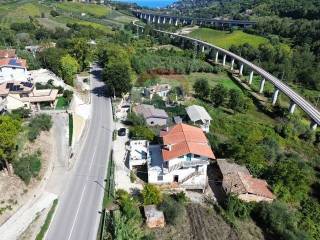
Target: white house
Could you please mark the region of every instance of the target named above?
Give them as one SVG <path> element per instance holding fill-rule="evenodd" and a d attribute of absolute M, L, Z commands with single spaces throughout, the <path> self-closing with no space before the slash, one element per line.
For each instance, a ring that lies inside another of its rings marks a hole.
<path fill-rule="evenodd" d="M 4 59 L 0 59 L 0 84 L 9 81 L 26 81 L 30 79 L 29 72 L 28 74 L 26 61 L 25 59 L 11 58 L 2 58 Z"/>
<path fill-rule="evenodd" d="M 132 140 L 130 141 L 129 152 L 129 169 L 132 170 L 134 166 L 140 166 L 146 164 L 150 159 L 149 146 L 149 142 L 146 140 Z"/>
<path fill-rule="evenodd" d="M 29 82 L 24 82 L 10 81 L 0 85 L 0 97 L 2 102 L 6 103 L 5 109 L 9 111 L 19 108 L 29 108 L 39 106 L 41 102 L 45 102 L 50 103 L 51 107 L 53 107 L 58 93 L 58 89 L 43 89 L 39 90 L 35 89 L 33 84 Z"/>
<path fill-rule="evenodd" d="M 210 128 L 210 124 L 212 119 L 204 107 L 196 105 L 193 105 L 186 108 L 186 113 L 187 111 L 188 116 L 192 122 L 198 126 L 205 132 L 209 132 Z"/>
<path fill-rule="evenodd" d="M 207 183 L 207 167 L 210 159 L 216 159 L 206 137 L 201 129 L 196 127 L 184 124 L 177 124 L 167 131 L 161 133 L 163 144 L 162 146 L 158 145 L 150 145 L 149 148 L 151 158 L 148 164 L 148 182 L 155 184 L 176 184 L 186 189 L 200 189 L 205 190 Z"/>

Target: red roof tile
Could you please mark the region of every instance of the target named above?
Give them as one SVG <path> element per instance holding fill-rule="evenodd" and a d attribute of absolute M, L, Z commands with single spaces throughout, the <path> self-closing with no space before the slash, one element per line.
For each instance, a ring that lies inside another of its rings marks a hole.
<path fill-rule="evenodd" d="M 16 50 L 14 49 L 3 49 L 5 50 L 0 50 L 0 58 L 15 58 L 16 56 Z"/>
<path fill-rule="evenodd" d="M 201 129 L 196 127 L 185 124 L 177 124 L 168 131 L 166 132 L 161 132 L 162 139 L 164 145 L 170 145 L 172 150 L 166 149 L 162 149 L 163 160 L 169 160 L 190 153 L 199 155 L 214 159 L 216 159 L 208 143 L 208 141 L 205 135 Z"/>
<path fill-rule="evenodd" d="M 0 59 L 0 67 L 4 66 L 8 66 L 21 67 L 26 68 L 27 66 L 26 60 L 24 59 L 8 58 L 2 58 L 4 59 Z M 14 62 L 14 64 L 10 63 L 13 62 Z"/>

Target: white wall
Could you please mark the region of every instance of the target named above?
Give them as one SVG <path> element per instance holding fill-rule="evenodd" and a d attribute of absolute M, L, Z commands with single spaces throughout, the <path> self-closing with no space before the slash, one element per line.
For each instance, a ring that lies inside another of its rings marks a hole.
<path fill-rule="evenodd" d="M 0 69 L 0 83 L 2 83 L 8 81 L 27 81 L 28 77 L 28 71 L 24 68 L 15 68 L 7 67 L 3 67 L 1 68 Z"/>
<path fill-rule="evenodd" d="M 7 97 L 7 108 L 9 111 L 12 110 L 23 107 L 30 108 L 30 104 L 27 102 L 22 102 L 20 99 L 19 95 L 17 94 L 9 94 Z"/>

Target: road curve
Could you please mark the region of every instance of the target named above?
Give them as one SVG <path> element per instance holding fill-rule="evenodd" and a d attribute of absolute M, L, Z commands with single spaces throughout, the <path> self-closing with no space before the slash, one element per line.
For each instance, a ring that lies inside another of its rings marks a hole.
<path fill-rule="evenodd" d="M 301 96 L 280 80 L 265 70 L 260 67 L 241 57 L 227 50 L 206 42 L 198 39 L 187 36 L 174 33 L 161 30 L 153 29 L 154 31 L 158 32 L 172 36 L 181 38 L 195 42 L 200 45 L 215 49 L 218 52 L 228 56 L 233 59 L 237 60 L 239 63 L 244 65 L 265 79 L 269 81 L 278 89 L 287 96 L 302 109 L 306 113 L 307 113 L 312 120 L 317 124 L 320 125 L 320 114 L 319 110 Z M 144 27 L 133 22 L 135 26 L 140 28 L 144 28 Z"/>
<path fill-rule="evenodd" d="M 109 158 L 110 148 L 111 150 L 113 124 L 111 103 L 110 99 L 105 97 L 105 87 L 103 83 L 99 81 L 101 74 L 101 69 L 95 66 L 91 70 L 94 74 L 90 77 L 92 90 L 91 96 L 92 108 L 92 112 L 87 134 L 84 139 L 76 161 L 71 174 L 69 181 L 65 183 L 66 187 L 58 203 L 57 209 L 46 236 L 46 240 L 92 240 L 96 239 L 99 224 L 100 214 L 104 192 L 104 179 L 106 175 L 106 168 Z"/>

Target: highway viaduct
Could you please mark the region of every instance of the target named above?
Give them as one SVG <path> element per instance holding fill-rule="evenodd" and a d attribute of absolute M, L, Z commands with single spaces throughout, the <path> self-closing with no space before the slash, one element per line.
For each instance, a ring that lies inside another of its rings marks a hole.
<path fill-rule="evenodd" d="M 256 23 L 255 21 L 241 20 L 232 20 L 218 19 L 196 18 L 179 16 L 175 16 L 157 13 L 145 12 L 137 10 L 133 10 L 132 12 L 136 17 L 146 21 L 149 23 L 166 24 L 173 24 L 176 26 L 181 25 L 179 24 L 186 25 L 194 25 L 192 24 L 203 26 L 226 27 L 232 27 L 236 26 L 246 28 L 254 26 Z"/>
<path fill-rule="evenodd" d="M 231 70 L 234 70 L 235 64 L 236 62 L 239 67 L 239 75 L 243 77 L 244 69 L 245 67 L 248 73 L 249 71 L 249 84 L 251 86 L 254 74 L 259 75 L 261 78 L 259 93 L 263 93 L 266 80 L 269 81 L 274 87 L 274 92 L 272 98 L 272 105 L 275 105 L 277 101 L 280 92 L 286 95 L 291 101 L 289 109 L 289 113 L 293 114 L 297 105 L 309 116 L 311 121 L 310 126 L 314 131 L 320 123 L 320 114 L 319 110 L 306 100 L 284 83 L 279 79 L 268 72 L 262 68 L 239 56 L 227 50 L 214 45 L 191 37 L 161 30 L 153 29 L 152 30 L 157 32 L 168 36 L 172 38 L 180 38 L 184 40 L 193 42 L 199 49 L 203 52 L 207 50 L 211 51 L 212 49 L 215 53 L 215 63 L 219 64 L 219 56 L 222 57 L 222 65 L 226 67 L 227 59 L 230 59 L 230 66 Z M 134 26 L 139 30 L 143 32 L 144 27 L 133 22 Z"/>

